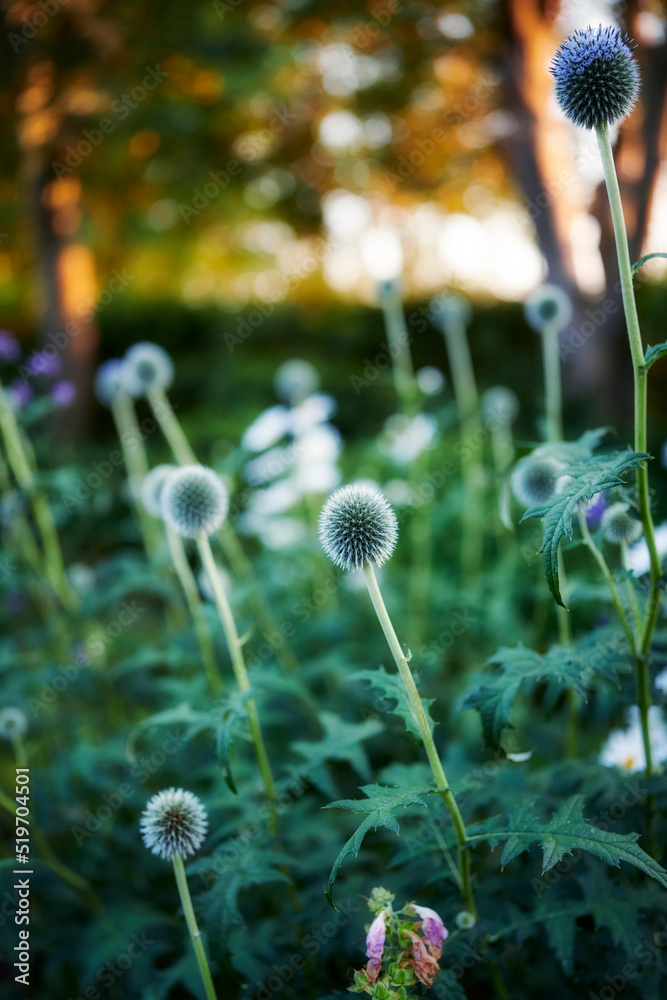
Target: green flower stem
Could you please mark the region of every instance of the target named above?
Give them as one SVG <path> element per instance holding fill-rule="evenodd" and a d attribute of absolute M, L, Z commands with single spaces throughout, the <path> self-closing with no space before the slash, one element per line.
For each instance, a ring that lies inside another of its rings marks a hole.
<path fill-rule="evenodd" d="M 197 539 L 198 550 L 213 593 L 227 643 L 235 677 L 240 690 L 245 693 L 251 688 L 242 647 L 229 601 L 222 585 L 209 540 L 204 534 L 200 534 Z M 256 705 L 252 698 L 246 702 L 249 718 L 250 728 L 271 814 L 271 826 L 274 833 L 276 829 L 276 815 L 275 811 L 276 791 L 259 721 Z"/>
<path fill-rule="evenodd" d="M 608 128 L 596 129 L 615 236 L 623 303 L 633 368 L 634 384 L 634 447 L 637 452 L 647 452 L 647 372 L 632 279 L 632 272 L 621 198 Z M 648 675 L 648 654 L 660 606 L 660 564 L 650 503 L 648 468 L 645 462 L 637 471 L 636 480 L 639 512 L 650 557 L 649 592 L 645 617 L 636 660 L 636 687 L 646 759 L 646 777 L 653 774 L 649 733 L 648 712 L 650 705 L 650 693 Z"/>
<path fill-rule="evenodd" d="M 174 872 L 186 923 L 188 929 L 206 994 L 207 1000 L 218 1000 L 211 974 L 191 898 L 181 855 L 177 854 L 172 859 Z"/>
<path fill-rule="evenodd" d="M 36 484 L 34 456 L 28 442 L 23 438 L 14 413 L 2 385 L 0 383 L 0 428 L 2 432 L 9 464 L 19 486 L 30 500 L 39 534 L 42 542 L 44 555 L 44 566 L 47 578 L 64 607 L 71 611 L 77 609 L 78 601 L 67 580 L 58 534 L 48 499 Z"/>
<path fill-rule="evenodd" d="M 118 434 L 129 481 L 129 489 L 132 505 L 137 518 L 146 553 L 151 563 L 155 562 L 160 543 L 159 527 L 156 521 L 150 517 L 138 500 L 137 491 L 140 484 L 149 471 L 145 450 L 143 444 L 143 436 L 138 423 L 132 399 L 127 393 L 122 392 L 117 394 L 112 403 L 112 411 Z"/>
<path fill-rule="evenodd" d="M 461 546 L 461 564 L 464 578 L 469 579 L 477 575 L 481 566 L 483 533 L 480 529 L 483 519 L 480 502 L 480 494 L 484 481 L 481 446 L 477 443 L 483 440 L 482 429 L 479 412 L 479 398 L 469 346 L 465 323 L 460 319 L 450 318 L 442 326 L 452 378 L 461 428 L 461 471 L 464 488 L 464 503 Z"/>
<path fill-rule="evenodd" d="M 384 603 L 372 564 L 367 564 L 364 568 L 364 573 L 371 600 L 404 685 L 415 721 L 418 727 L 427 756 L 438 790 L 444 801 L 454 825 L 458 847 L 458 857 L 462 880 L 462 893 L 467 911 L 477 918 L 477 913 L 473 896 L 469 853 L 466 849 L 468 841 L 465 824 L 453 793 L 446 778 L 414 679 Z"/>
<path fill-rule="evenodd" d="M 398 282 L 392 282 L 391 288 L 383 293 L 380 298 L 392 367 L 396 392 L 401 409 L 407 416 L 415 416 L 419 409 L 419 396 L 410 349 L 410 338 L 405 321 Z"/>
<path fill-rule="evenodd" d="M 165 391 L 160 388 L 150 388 L 146 394 L 154 416 L 160 426 L 167 441 L 179 465 L 197 464 L 197 459 L 186 435 L 181 426 Z"/>
<path fill-rule="evenodd" d="M 267 603 L 252 565 L 245 553 L 230 523 L 226 521 L 219 536 L 224 555 L 236 577 L 249 583 L 249 600 L 262 632 L 266 635 L 280 635 L 280 628 Z M 151 388 L 148 393 L 148 400 L 157 423 L 159 424 L 176 460 L 179 465 L 197 464 L 198 460 L 176 416 L 164 390 Z M 282 669 L 288 672 L 298 669 L 299 665 L 286 642 L 274 650 L 276 658 Z"/>
<path fill-rule="evenodd" d="M 541 332 L 543 366 L 545 395 L 546 429 L 546 439 L 551 442 L 561 441 L 563 437 L 561 363 L 560 358 L 558 329 L 552 324 L 546 324 Z"/>
<path fill-rule="evenodd" d="M 612 599 L 631 650 L 634 656 L 636 653 L 635 638 L 622 605 L 614 579 L 604 556 L 595 543 L 590 533 L 586 520 L 585 512 L 580 508 L 579 513 L 579 523 L 584 543 L 592 554 L 600 569 L 609 587 Z"/>
<path fill-rule="evenodd" d="M 203 607 L 196 581 L 188 560 L 182 538 L 165 525 L 170 552 L 175 569 L 180 581 L 192 618 L 196 632 L 202 658 L 211 691 L 215 695 L 219 695 L 224 687 L 216 659 L 214 645 L 204 613 Z"/>

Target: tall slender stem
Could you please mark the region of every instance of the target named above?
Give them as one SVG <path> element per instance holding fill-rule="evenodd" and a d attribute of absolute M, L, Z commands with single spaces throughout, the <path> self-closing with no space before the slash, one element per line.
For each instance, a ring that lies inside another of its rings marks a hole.
<path fill-rule="evenodd" d="M 202 534 L 197 539 L 197 544 L 221 620 L 230 655 L 232 666 L 239 689 L 243 692 L 249 691 L 251 686 L 245 662 L 242 645 L 236 626 L 232 610 L 222 584 L 208 538 Z M 275 833 L 276 823 L 275 807 L 276 792 L 269 760 L 264 743 L 256 705 L 253 699 L 248 699 L 247 705 L 250 727 L 257 757 L 272 817 L 272 828 Z"/>
<path fill-rule="evenodd" d="M 465 321 L 458 317 L 449 317 L 442 325 L 457 405 L 461 430 L 460 452 L 464 497 L 461 549 L 461 563 L 464 578 L 470 579 L 478 573 L 480 567 L 483 547 L 483 519 L 480 502 L 480 494 L 484 480 L 484 473 L 481 457 L 482 430 L 479 412 L 479 396 L 470 351 Z"/>
<path fill-rule="evenodd" d="M 623 303 L 633 368 L 634 388 L 634 449 L 639 452 L 647 452 L 647 372 L 632 279 L 632 271 L 620 192 L 608 128 L 604 127 L 596 130 L 614 230 Z M 636 687 L 646 758 L 646 774 L 649 778 L 653 772 L 650 743 L 648 718 L 650 703 L 650 692 L 648 678 L 648 655 L 660 604 L 660 560 L 656 543 L 650 500 L 648 468 L 645 463 L 637 469 L 636 480 L 639 512 L 650 557 L 649 590 L 645 617 L 636 660 Z"/>
<path fill-rule="evenodd" d="M 182 539 L 167 526 L 166 532 L 173 563 L 180 581 L 188 606 L 190 610 L 210 688 L 214 695 L 219 695 L 223 687 L 223 683 L 216 660 L 213 642 L 205 617 L 202 603 L 194 575 L 189 564 Z"/>
<path fill-rule="evenodd" d="M 221 530 L 219 538 L 225 556 L 235 576 L 251 584 L 249 596 L 249 600 L 262 630 L 266 636 L 280 635 L 279 625 L 272 613 L 261 589 L 252 564 L 246 555 L 230 522 L 226 521 Z M 197 464 L 198 460 L 177 418 L 166 394 L 163 389 L 150 389 L 147 395 L 155 418 L 160 426 L 176 460 L 180 465 Z M 298 669 L 299 664 L 285 641 L 275 648 L 276 658 L 282 668 L 287 672 Z"/>
<path fill-rule="evenodd" d="M 58 533 L 48 499 L 36 483 L 36 468 L 32 449 L 28 441 L 24 439 L 4 389 L 0 383 L 0 426 L 4 440 L 8 462 L 19 486 L 30 500 L 39 534 L 42 542 L 46 575 L 53 589 L 64 606 L 69 610 L 75 610 L 78 605 L 78 600 L 67 581 Z"/>
<path fill-rule="evenodd" d="M 206 994 L 207 1000 L 217 1000 L 217 997 L 196 917 L 192 903 L 182 858 L 178 853 L 173 858 L 173 865 L 176 881 L 185 918 Z"/>
<path fill-rule="evenodd" d="M 415 722 L 419 730 L 424 747 L 438 790 L 444 801 L 454 825 L 458 847 L 458 857 L 462 880 L 462 892 L 467 910 L 477 918 L 477 913 L 473 895 L 469 854 L 467 850 L 467 835 L 464 821 L 453 793 L 447 780 L 412 673 L 386 608 L 372 564 L 367 564 L 364 568 L 365 579 L 374 608 L 404 685 Z"/>
<path fill-rule="evenodd" d="M 159 526 L 147 513 L 138 499 L 138 488 L 149 470 L 143 442 L 143 436 L 139 426 L 131 397 L 125 391 L 116 395 L 112 403 L 112 411 L 120 442 L 129 482 L 130 500 L 138 521 L 145 550 L 150 561 L 154 563 L 159 547 Z"/>
<path fill-rule="evenodd" d="M 558 329 L 552 324 L 546 324 L 541 332 L 545 395 L 546 427 L 546 437 L 549 442 L 556 442 L 563 439 L 562 395 L 561 368 Z"/>
<path fill-rule="evenodd" d="M 396 391 L 400 407 L 409 417 L 417 414 L 419 397 L 409 343 L 410 339 L 405 321 L 398 282 L 390 282 L 388 288 L 382 291 L 380 297 L 392 366 Z"/>
<path fill-rule="evenodd" d="M 635 638 L 622 605 L 614 579 L 604 556 L 595 543 L 590 533 L 586 520 L 585 512 L 579 509 L 579 522 L 583 540 L 596 561 L 609 587 L 612 599 L 631 650 L 633 654 L 636 654 Z"/>

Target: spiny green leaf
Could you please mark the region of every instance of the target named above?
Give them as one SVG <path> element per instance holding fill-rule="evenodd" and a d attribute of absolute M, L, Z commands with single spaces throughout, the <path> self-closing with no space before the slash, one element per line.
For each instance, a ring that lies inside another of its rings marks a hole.
<path fill-rule="evenodd" d="M 186 727 L 183 736 L 184 741 L 189 741 L 200 732 L 213 728 L 213 719 L 210 713 L 193 709 L 189 702 L 185 702 L 175 707 L 159 712 L 148 717 L 136 725 L 130 733 L 126 745 L 126 753 L 130 761 L 136 761 L 136 744 L 139 737 L 149 729 L 159 727 L 181 725 Z"/>
<path fill-rule="evenodd" d="M 499 668 L 478 689 L 468 694 L 463 703 L 463 707 L 477 709 L 480 714 L 486 741 L 490 744 L 498 741 L 504 728 L 512 728 L 510 717 L 514 702 L 521 689 L 547 681 L 557 692 L 564 687 L 572 688 L 584 697 L 591 678 L 596 672 L 617 683 L 615 668 L 622 659 L 617 635 L 613 640 L 607 639 L 597 647 L 595 643 L 586 641 L 576 645 L 551 647 L 544 655 L 522 646 L 500 649 L 487 661 L 487 665 Z M 619 632 L 624 646 L 625 641 Z"/>
<path fill-rule="evenodd" d="M 632 265 L 632 275 L 634 276 L 637 272 L 648 260 L 659 257 L 662 258 L 667 258 L 667 253 L 661 252 L 651 252 L 653 253 L 646 254 Z"/>
<path fill-rule="evenodd" d="M 376 670 L 366 670 L 358 671 L 351 675 L 350 680 L 364 680 L 372 687 L 382 691 L 384 697 L 396 703 L 394 707 L 382 706 L 379 711 L 386 710 L 402 718 L 408 731 L 421 743 L 421 737 L 419 728 L 414 718 L 404 686 L 399 675 L 387 673 L 382 665 Z M 430 715 L 429 710 L 435 699 L 421 699 L 423 704 L 430 731 L 433 732 L 435 724 Z"/>
<path fill-rule="evenodd" d="M 567 477 L 566 484 L 561 491 L 544 503 L 532 506 L 525 513 L 522 520 L 534 517 L 545 518 L 543 543 L 539 551 L 543 553 L 545 572 L 550 591 L 558 604 L 564 607 L 559 587 L 558 572 L 558 551 L 561 540 L 564 536 L 572 539 L 573 533 L 572 520 L 578 506 L 581 502 L 590 500 L 593 495 L 614 487 L 624 485 L 623 475 L 650 459 L 650 455 L 626 450 L 590 457 L 582 461 L 566 465 L 562 470 L 563 477 Z"/>
<path fill-rule="evenodd" d="M 320 741 L 294 741 L 290 748 L 307 762 L 301 770 L 326 796 L 339 795 L 325 766 L 327 760 L 346 761 L 363 780 L 370 780 L 372 775 L 369 760 L 362 745 L 363 741 L 375 736 L 382 732 L 383 727 L 378 720 L 370 719 L 360 723 L 347 723 L 338 716 L 328 712 L 322 712 L 317 716 L 325 733 Z"/>
<path fill-rule="evenodd" d="M 494 848 L 504 842 L 501 861 L 503 867 L 537 841 L 541 846 L 543 853 L 543 873 L 551 869 L 566 855 L 576 849 L 590 853 L 616 868 L 622 861 L 632 864 L 667 888 L 667 872 L 637 845 L 639 835 L 635 833 L 623 834 L 596 828 L 582 816 L 584 797 L 575 794 L 563 803 L 547 824 L 536 815 L 533 802 L 523 802 L 506 822 L 502 816 L 496 816 L 473 828 L 469 828 L 468 839 L 470 843 L 485 839 Z"/>
<path fill-rule="evenodd" d="M 427 786 L 410 788 L 373 785 L 367 785 L 360 789 L 367 797 L 362 800 L 341 800 L 331 803 L 323 808 L 340 808 L 361 814 L 365 813 L 366 817 L 338 854 L 330 873 L 325 893 L 328 903 L 335 909 L 333 901 L 333 886 L 343 862 L 350 856 L 357 856 L 366 833 L 384 827 L 399 835 L 399 825 L 394 815 L 395 811 L 413 804 L 425 806 L 424 797 L 434 790 Z"/>
<path fill-rule="evenodd" d="M 231 791 L 236 795 L 237 791 L 231 767 L 231 755 L 234 739 L 240 722 L 248 718 L 247 702 L 252 696 L 251 690 L 243 692 L 236 690 L 224 698 L 219 709 L 216 713 L 217 719 L 215 726 L 216 748 L 219 764 L 224 777 Z"/>
<path fill-rule="evenodd" d="M 646 369 L 650 368 L 653 364 L 667 353 L 667 342 L 655 345 L 649 345 L 646 349 L 644 362 L 644 366 Z"/>

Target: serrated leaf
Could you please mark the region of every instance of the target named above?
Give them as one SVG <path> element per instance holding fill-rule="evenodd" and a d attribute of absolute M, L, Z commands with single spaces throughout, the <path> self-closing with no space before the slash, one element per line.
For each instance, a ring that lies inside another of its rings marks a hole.
<path fill-rule="evenodd" d="M 566 856 L 576 849 L 590 853 L 612 866 L 618 867 L 622 861 L 633 865 L 667 888 L 667 872 L 637 845 L 637 833 L 623 834 L 596 828 L 582 816 L 583 795 L 574 795 L 562 803 L 550 821 L 546 823 L 536 814 L 533 802 L 524 802 L 506 821 L 497 815 L 468 831 L 468 843 L 487 840 L 492 848 L 504 843 L 501 859 L 502 867 L 536 843 L 540 843 L 543 853 L 542 875 Z"/>
<path fill-rule="evenodd" d="M 536 517 L 545 518 L 543 543 L 539 551 L 543 554 L 545 573 L 550 591 L 558 604 L 565 607 L 560 592 L 558 576 L 558 548 L 563 537 L 572 538 L 573 534 L 572 520 L 579 504 L 588 501 L 596 494 L 625 484 L 623 475 L 650 459 L 650 455 L 626 450 L 589 457 L 583 461 L 567 464 L 562 470 L 562 476 L 569 480 L 560 492 L 544 503 L 532 506 L 524 514 L 522 520 Z"/>
<path fill-rule="evenodd" d="M 608 639 L 598 646 L 588 638 L 580 644 L 564 646 L 554 645 L 544 655 L 522 646 L 499 649 L 487 662 L 487 666 L 494 666 L 498 669 L 476 690 L 467 695 L 463 703 L 463 708 L 473 708 L 479 711 L 486 741 L 490 744 L 498 743 L 503 729 L 512 728 L 510 716 L 514 702 L 521 689 L 547 681 L 555 690 L 554 694 L 564 687 L 572 688 L 584 697 L 591 677 L 597 673 L 614 682 L 618 682 L 615 668 L 620 658 L 618 642 L 611 643 Z"/>
<path fill-rule="evenodd" d="M 441 1000 L 467 1000 L 466 994 L 459 979 L 450 971 L 446 969 L 440 969 L 433 981 L 432 989 L 436 996 Z"/>
<path fill-rule="evenodd" d="M 632 265 L 632 275 L 634 276 L 641 267 L 649 260 L 655 258 L 667 258 L 667 253 L 661 252 L 651 252 L 653 253 L 646 254 Z"/>
<path fill-rule="evenodd" d="M 339 808 L 367 815 L 355 832 L 348 840 L 338 854 L 330 873 L 325 893 L 328 903 L 336 910 L 333 901 L 333 886 L 343 862 L 350 856 L 357 857 L 366 833 L 384 827 L 399 835 L 399 825 L 394 815 L 395 811 L 413 805 L 425 806 L 424 797 L 434 790 L 427 786 L 409 788 L 374 785 L 367 785 L 360 789 L 367 797 L 362 800 L 340 800 L 329 804 L 323 808 Z"/>
<path fill-rule="evenodd" d="M 284 870 L 290 859 L 276 851 L 262 850 L 249 845 L 234 860 L 233 864 L 226 865 L 222 873 L 214 858 L 201 858 L 188 865 L 187 873 L 217 874 L 209 890 L 199 897 L 212 940 L 224 942 L 231 927 L 244 925 L 244 919 L 239 906 L 239 896 L 245 890 L 254 886 L 279 882 L 287 884 L 290 880 Z"/>
<path fill-rule="evenodd" d="M 419 728 L 414 718 L 404 686 L 399 675 L 387 673 L 382 665 L 376 670 L 366 670 L 358 671 L 351 675 L 350 680 L 364 680 L 373 688 L 382 691 L 384 698 L 396 703 L 393 708 L 387 707 L 387 711 L 402 718 L 408 731 L 421 743 L 421 737 Z M 429 710 L 435 699 L 422 699 L 423 705 L 430 731 L 433 733 L 435 723 L 430 716 Z"/>
<path fill-rule="evenodd" d="M 193 709 L 189 702 L 185 702 L 175 707 L 153 714 L 136 725 L 129 734 L 126 745 L 126 753 L 129 760 L 135 763 L 136 759 L 135 749 L 137 741 L 141 735 L 150 729 L 165 726 L 181 725 L 186 727 L 182 738 L 186 743 L 199 733 L 213 727 L 213 720 L 210 713 Z"/>
<path fill-rule="evenodd" d="M 294 741 L 290 748 L 307 762 L 300 772 L 308 777 L 325 795 L 335 797 L 338 793 L 325 766 L 327 760 L 346 761 L 364 781 L 370 780 L 372 775 L 369 761 L 362 744 L 364 740 L 374 737 L 384 730 L 379 720 L 370 719 L 360 723 L 349 723 L 330 712 L 322 712 L 317 715 L 325 735 L 318 741 Z"/>
<path fill-rule="evenodd" d="M 650 368 L 653 364 L 667 353 L 667 341 L 660 344 L 647 346 L 645 354 L 644 365 L 646 369 Z"/>

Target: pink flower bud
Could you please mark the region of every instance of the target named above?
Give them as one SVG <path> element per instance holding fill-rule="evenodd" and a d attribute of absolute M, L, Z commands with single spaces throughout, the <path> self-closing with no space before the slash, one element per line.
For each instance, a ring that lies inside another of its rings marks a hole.
<path fill-rule="evenodd" d="M 376 972 L 380 969 L 386 934 L 386 920 L 387 910 L 381 909 L 372 923 L 367 934 L 366 941 L 367 950 L 366 955 L 369 959 L 367 970 Z"/>
<path fill-rule="evenodd" d="M 418 906 L 413 904 L 413 909 L 418 915 L 422 921 L 422 932 L 425 938 L 437 949 L 442 949 L 442 945 L 449 933 L 444 924 L 440 916 L 431 908 Z"/>

